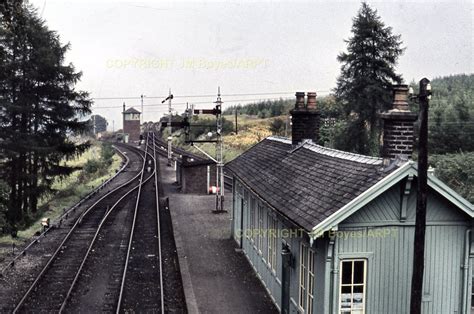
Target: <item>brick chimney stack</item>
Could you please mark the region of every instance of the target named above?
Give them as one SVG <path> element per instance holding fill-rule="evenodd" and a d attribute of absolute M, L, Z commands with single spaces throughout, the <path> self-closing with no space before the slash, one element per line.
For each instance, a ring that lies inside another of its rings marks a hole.
<path fill-rule="evenodd" d="M 319 138 L 320 114 L 316 105 L 316 92 L 307 92 L 307 104 L 305 105 L 305 92 L 296 92 L 296 99 L 295 108 L 290 111 L 292 118 L 292 144 L 296 145 L 300 143 L 305 139 L 309 139 L 318 144 Z"/>
<path fill-rule="evenodd" d="M 384 124 L 383 131 L 383 143 L 382 156 L 386 162 L 395 158 L 398 157 L 405 160 L 411 158 L 413 152 L 414 134 L 414 123 L 417 119 L 417 114 L 410 111 L 408 105 L 408 85 L 393 85 L 393 91 L 394 99 L 392 109 L 379 115 L 383 120 Z"/>

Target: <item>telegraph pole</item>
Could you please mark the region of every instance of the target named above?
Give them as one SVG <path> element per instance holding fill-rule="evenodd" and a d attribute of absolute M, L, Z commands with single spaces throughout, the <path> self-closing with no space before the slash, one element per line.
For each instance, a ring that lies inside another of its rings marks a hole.
<path fill-rule="evenodd" d="M 235 132 L 237 136 L 238 133 L 238 110 L 236 105 L 235 110 Z"/>
<path fill-rule="evenodd" d="M 428 190 L 427 181 L 428 159 L 428 115 L 429 101 L 431 93 L 431 87 L 430 82 L 427 78 L 423 78 L 419 84 L 419 95 L 415 97 L 418 99 L 420 111 L 419 115 L 420 119 L 419 149 L 418 162 L 417 196 L 416 215 L 414 243 L 413 272 L 412 276 L 411 291 L 410 314 L 421 314 L 424 266 L 426 219 L 427 195 Z"/>
<path fill-rule="evenodd" d="M 141 113 L 140 117 L 141 121 L 140 121 L 141 123 L 140 124 L 142 125 L 144 120 L 143 116 L 143 112 L 144 98 L 145 97 L 142 93 L 141 98 Z"/>
<path fill-rule="evenodd" d="M 123 103 L 123 114 L 122 121 L 123 119 L 122 134 L 122 140 L 124 144 L 125 142 L 125 129 L 124 131 L 125 127 L 124 128 L 125 124 L 125 110 L 126 106 L 124 101 Z"/>
<path fill-rule="evenodd" d="M 95 138 L 96 135 L 96 115 L 93 115 L 93 132 Z"/>
<path fill-rule="evenodd" d="M 217 137 L 216 148 L 216 185 L 217 189 L 216 200 L 216 212 L 220 212 L 224 211 L 224 190 L 223 155 L 223 146 L 222 133 L 223 129 L 222 110 L 222 104 L 220 91 L 220 87 L 218 87 L 218 92 L 216 104 L 216 133 Z"/>

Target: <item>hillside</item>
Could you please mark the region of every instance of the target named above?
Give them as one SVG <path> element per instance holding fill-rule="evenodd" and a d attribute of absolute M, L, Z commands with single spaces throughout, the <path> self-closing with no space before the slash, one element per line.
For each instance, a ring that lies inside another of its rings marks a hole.
<path fill-rule="evenodd" d="M 444 77 L 435 78 L 431 81 L 432 89 L 432 97 L 430 101 L 428 127 L 429 125 L 429 151 L 433 154 L 442 154 L 474 151 L 474 74 L 461 74 Z M 411 107 L 412 111 L 418 112 L 418 104 L 412 102 Z M 418 83 L 412 82 L 410 84 L 417 93 Z"/>
<path fill-rule="evenodd" d="M 249 148 L 265 138 L 271 135 L 270 126 L 271 122 L 277 118 L 261 118 L 242 114 L 238 116 L 238 134 L 235 133 L 234 115 L 224 115 L 224 161 L 227 162 L 233 159 Z M 209 127 L 204 129 L 200 127 L 195 128 L 191 127 L 190 137 L 194 139 L 207 139 L 206 132 L 214 127 L 215 120 L 207 118 L 197 118 L 196 116 L 190 124 L 209 125 Z M 178 130 L 173 133 L 173 144 L 181 147 L 191 152 L 199 155 L 203 155 L 199 150 L 192 146 L 185 143 L 185 135 L 182 130 Z M 211 143 L 199 143 L 198 146 L 212 156 L 215 156 L 215 144 Z M 167 138 L 168 134 L 166 129 L 162 135 L 163 139 Z M 278 117 L 282 119 L 286 119 L 286 117 Z"/>
<path fill-rule="evenodd" d="M 467 75 L 462 74 L 432 79 L 433 96 L 430 103 L 429 120 L 429 142 L 430 164 L 438 169 L 437 174 L 448 184 L 462 195 L 473 201 L 472 188 L 472 175 L 469 171 L 472 167 L 472 152 L 474 152 L 474 75 Z M 264 138 L 273 134 L 283 135 L 291 135 L 291 129 L 286 131 L 288 114 L 294 103 L 293 99 L 282 99 L 274 101 L 269 100 L 255 103 L 244 106 L 240 105 L 231 107 L 224 111 L 224 161 L 228 162 Z M 337 104 L 332 96 L 318 97 L 318 107 L 321 112 L 321 117 L 334 119 L 335 123 L 331 124 L 323 124 L 320 131 L 321 139 L 320 144 L 331 146 L 337 135 L 336 129 L 342 116 L 341 106 Z M 175 133 L 175 144 L 183 147 L 195 153 L 201 154 L 198 150 L 184 143 L 184 135 L 180 130 Z M 214 126 L 215 120 L 209 119 L 195 118 L 194 123 L 206 124 L 210 127 Z M 208 143 L 199 146 L 210 154 L 215 156 L 215 145 Z M 235 133 L 234 115 L 236 108 L 238 113 L 238 134 Z M 205 138 L 204 132 L 192 131 L 194 138 Z M 412 110 L 416 112 L 418 108 L 418 104 L 412 104 Z M 418 84 L 414 83 L 409 84 L 416 90 Z"/>

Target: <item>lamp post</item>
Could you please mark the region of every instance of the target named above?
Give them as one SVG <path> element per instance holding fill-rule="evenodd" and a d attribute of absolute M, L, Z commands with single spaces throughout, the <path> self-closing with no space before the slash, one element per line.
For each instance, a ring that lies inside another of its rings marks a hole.
<path fill-rule="evenodd" d="M 418 164 L 417 197 L 416 214 L 414 244 L 413 271 L 411 286 L 410 314 L 420 314 L 421 310 L 423 286 L 424 262 L 425 243 L 426 221 L 427 189 L 428 153 L 427 141 L 428 143 L 428 116 L 429 100 L 431 97 L 431 87 L 430 82 L 427 78 L 423 78 L 419 84 L 419 94 L 411 97 L 419 102 L 419 114 L 420 124 Z"/>

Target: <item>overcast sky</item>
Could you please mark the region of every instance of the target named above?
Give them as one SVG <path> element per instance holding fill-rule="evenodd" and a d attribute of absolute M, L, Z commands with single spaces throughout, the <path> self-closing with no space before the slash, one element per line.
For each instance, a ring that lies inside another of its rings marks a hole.
<path fill-rule="evenodd" d="M 336 57 L 345 47 L 344 39 L 349 39 L 352 20 L 360 6 L 360 1 L 264 2 L 186 2 L 85 0 L 30 0 L 51 29 L 58 32 L 63 43 L 71 43 L 71 49 L 66 58 L 84 73 L 79 88 L 90 92 L 92 97 L 105 98 L 137 97 L 137 99 L 95 99 L 94 113 L 105 115 L 111 128 L 114 119 L 116 130 L 121 127 L 121 106 L 123 102 L 140 110 L 140 95 L 145 95 L 144 117 L 146 121 L 158 119 L 167 109 L 156 96 L 166 96 L 170 87 L 175 97 L 175 109 L 181 113 L 187 101 L 201 108 L 211 107 L 216 96 L 190 97 L 183 96 L 215 95 L 220 85 L 223 101 L 228 104 L 263 98 L 290 97 L 297 91 L 315 91 L 321 95 L 326 94 L 333 88 L 340 69 Z M 398 70 L 407 82 L 425 77 L 432 78 L 446 75 L 473 72 L 473 1 L 368 1 L 378 12 L 385 24 L 392 27 L 394 33 L 401 34 L 406 51 L 399 61 Z"/>

